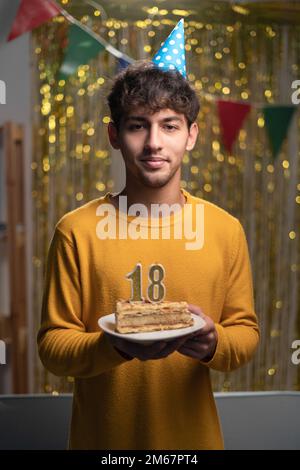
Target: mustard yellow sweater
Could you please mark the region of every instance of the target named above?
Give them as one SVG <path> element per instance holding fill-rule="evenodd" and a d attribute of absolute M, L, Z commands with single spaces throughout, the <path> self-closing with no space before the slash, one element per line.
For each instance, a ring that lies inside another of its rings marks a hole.
<path fill-rule="evenodd" d="M 124 212 L 116 210 L 116 222 L 123 223 L 123 237 L 112 237 L 114 228 L 110 227 L 110 239 L 101 239 L 99 222 L 105 220 L 101 206 L 108 202 L 109 193 L 82 206 L 63 216 L 56 226 L 49 250 L 42 310 L 42 321 L 38 336 L 38 345 L 40 357 L 45 367 L 58 376 L 71 376 L 75 377 L 72 418 L 69 447 L 75 449 L 223 449 L 223 440 L 210 382 L 210 368 L 222 371 L 229 371 L 241 366 L 250 360 L 257 346 L 259 335 L 253 300 L 253 290 L 248 250 L 244 231 L 238 219 L 211 203 L 193 196 L 181 189 L 193 212 L 197 204 L 203 207 L 204 223 L 198 219 L 197 226 L 203 229 L 202 247 L 188 250 L 184 236 L 176 239 L 174 233 L 183 220 L 181 210 L 167 218 L 155 219 L 162 228 L 170 230 L 171 239 L 159 237 L 155 239 L 124 237 L 124 225 L 137 223 L 133 216 L 127 218 Z M 202 308 L 203 312 L 214 320 L 218 335 L 218 344 L 213 358 L 207 364 L 176 351 L 166 358 L 158 360 L 141 361 L 137 359 L 127 360 L 118 353 L 98 325 L 99 317 L 114 312 L 117 298 L 130 299 L 132 281 L 126 276 L 134 270 L 139 262 L 141 266 L 142 295 L 147 297 L 149 267 L 159 263 L 164 269 L 165 300 L 185 300 Z M 150 230 L 148 218 L 140 220 L 140 230 Z"/>

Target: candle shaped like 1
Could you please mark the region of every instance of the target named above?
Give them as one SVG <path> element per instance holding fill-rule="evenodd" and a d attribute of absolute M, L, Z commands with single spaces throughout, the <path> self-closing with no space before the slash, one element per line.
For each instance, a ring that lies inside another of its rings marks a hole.
<path fill-rule="evenodd" d="M 131 294 L 130 301 L 143 301 L 144 299 L 142 295 L 142 267 L 141 263 L 137 263 L 133 271 L 129 272 L 126 276 L 131 282 Z"/>

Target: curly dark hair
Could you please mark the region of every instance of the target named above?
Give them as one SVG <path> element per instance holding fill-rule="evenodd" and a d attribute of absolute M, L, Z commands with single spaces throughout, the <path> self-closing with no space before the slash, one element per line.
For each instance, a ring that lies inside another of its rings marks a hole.
<path fill-rule="evenodd" d="M 197 95 L 189 82 L 177 70 L 163 71 L 151 62 L 145 61 L 137 61 L 129 66 L 118 74 L 114 80 L 112 87 L 107 99 L 111 114 L 112 120 L 118 130 L 123 116 L 131 110 L 137 107 L 141 107 L 152 113 L 168 108 L 172 109 L 176 112 L 184 114 L 188 127 L 196 120 L 200 107 Z"/>

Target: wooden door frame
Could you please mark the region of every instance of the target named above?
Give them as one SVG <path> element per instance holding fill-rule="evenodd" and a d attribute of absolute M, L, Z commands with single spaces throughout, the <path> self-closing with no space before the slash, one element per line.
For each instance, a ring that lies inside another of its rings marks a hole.
<path fill-rule="evenodd" d="M 5 162 L 5 183 L 7 215 L 7 228 L 4 237 L 6 241 L 9 270 L 9 282 L 10 308 L 9 317 L 5 318 L 4 326 L 6 322 L 8 324 L 4 327 L 11 337 L 7 340 L 11 343 L 11 353 L 12 381 L 13 393 L 28 393 L 28 321 L 27 317 L 26 268 L 25 194 L 24 167 L 24 137 L 23 126 L 8 122 L 4 124 L 0 130 L 2 135 L 3 151 Z"/>

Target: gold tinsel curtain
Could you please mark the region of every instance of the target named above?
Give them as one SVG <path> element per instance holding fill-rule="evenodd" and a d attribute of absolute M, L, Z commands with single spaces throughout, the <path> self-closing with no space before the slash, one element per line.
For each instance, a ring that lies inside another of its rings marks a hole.
<path fill-rule="evenodd" d="M 242 21 L 213 22 L 201 21 L 200 13 L 197 19 L 185 19 L 188 78 L 199 92 L 201 107 L 199 118 L 200 135 L 196 149 L 184 158 L 182 172 L 182 185 L 192 193 L 215 203 L 240 219 L 246 231 L 252 264 L 256 308 L 261 327 L 261 342 L 256 356 L 248 366 L 229 374 L 213 373 L 214 389 L 218 391 L 247 390 L 299 390 L 299 368 L 291 362 L 292 342 L 300 337 L 299 319 L 300 185 L 300 125 L 299 110 L 295 113 L 287 139 L 275 161 L 271 153 L 261 108 L 265 104 L 291 104 L 292 81 L 300 77 L 300 26 L 277 23 L 250 24 L 244 16 Z M 88 64 L 79 68 L 77 75 L 64 84 L 57 81 L 57 72 L 62 59 L 68 24 L 62 15 L 38 30 L 33 36 L 33 93 L 35 97 L 33 134 L 34 152 L 32 158 L 34 222 L 33 293 L 35 334 L 39 326 L 45 264 L 48 247 L 55 224 L 63 214 L 107 192 L 116 190 L 110 148 L 107 137 L 108 110 L 104 100 L 111 82 L 118 69 L 117 60 L 105 51 Z M 179 18 L 145 16 L 139 20 L 104 18 L 103 12 L 95 14 L 89 10 L 89 15 L 77 15 L 77 18 L 119 49 L 135 59 L 151 58 Z M 215 98 L 233 99 L 250 103 L 253 107 L 241 131 L 231 154 L 225 151 L 222 145 Z M 55 377 L 44 370 L 35 353 L 35 390 L 55 393 L 72 390 L 72 376 L 65 379 Z"/>

